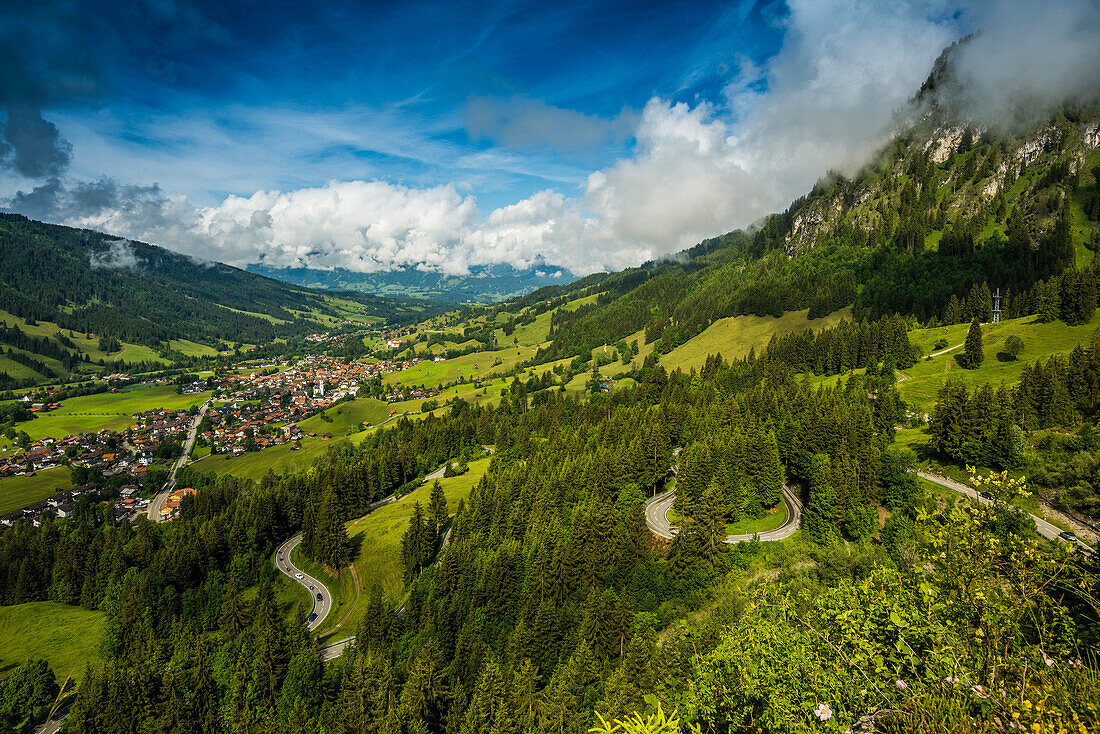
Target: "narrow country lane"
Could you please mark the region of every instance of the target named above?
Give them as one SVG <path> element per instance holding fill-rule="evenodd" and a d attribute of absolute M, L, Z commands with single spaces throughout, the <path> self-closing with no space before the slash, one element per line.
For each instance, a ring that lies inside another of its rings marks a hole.
<path fill-rule="evenodd" d="M 964 346 L 964 343 L 960 343 L 935 352 L 925 356 L 932 358 L 943 355 L 960 348 Z"/>
<path fill-rule="evenodd" d="M 987 505 L 992 505 L 993 501 L 980 496 L 976 490 L 959 482 L 940 475 L 928 472 L 918 471 L 918 476 L 930 482 L 976 500 Z M 1053 542 L 1070 542 L 1062 540 L 1059 536 L 1062 530 L 1044 519 L 1029 513 L 1030 517 L 1035 521 L 1038 533 L 1043 537 Z M 1090 553 L 1095 553 L 1095 549 L 1079 540 L 1077 544 Z"/>

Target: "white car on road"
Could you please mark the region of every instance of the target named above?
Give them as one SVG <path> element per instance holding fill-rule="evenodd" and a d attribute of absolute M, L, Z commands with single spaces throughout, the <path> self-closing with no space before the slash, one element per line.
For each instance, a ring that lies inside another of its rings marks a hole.
<path fill-rule="evenodd" d="M 298 573 L 294 575 L 296 579 L 300 580 L 304 578 L 304 576 L 302 573 Z"/>

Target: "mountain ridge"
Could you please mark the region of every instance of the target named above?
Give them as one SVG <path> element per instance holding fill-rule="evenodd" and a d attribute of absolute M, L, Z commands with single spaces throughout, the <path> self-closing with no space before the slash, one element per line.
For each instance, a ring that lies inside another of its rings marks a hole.
<path fill-rule="evenodd" d="M 544 263 L 521 270 L 504 263 L 471 268 L 469 275 L 461 276 L 413 268 L 373 273 L 361 273 L 341 268 L 322 270 L 310 268 L 275 268 L 261 264 L 248 264 L 245 270 L 289 283 L 315 288 L 368 293 L 380 296 L 397 296 L 454 302 L 493 303 L 528 294 L 543 286 L 566 284 L 577 278 L 566 269 Z"/>

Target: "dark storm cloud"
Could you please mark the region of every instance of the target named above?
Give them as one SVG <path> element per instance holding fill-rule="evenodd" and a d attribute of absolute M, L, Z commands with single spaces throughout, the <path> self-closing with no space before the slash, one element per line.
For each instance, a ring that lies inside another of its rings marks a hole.
<path fill-rule="evenodd" d="M 67 186 L 55 177 L 28 192 L 18 191 L 4 207 L 32 218 L 53 221 L 76 221 L 110 212 L 126 212 L 133 215 L 145 211 L 160 211 L 166 198 L 158 185 L 145 186 L 122 184 L 113 179 L 104 177 L 95 181 L 79 181 Z"/>
<path fill-rule="evenodd" d="M 59 208 L 59 202 L 63 188 L 59 179 L 53 178 L 44 184 L 35 188 L 29 192 L 19 191 L 5 204 L 4 208 L 23 214 L 28 217 L 35 219 L 58 221 L 62 219 L 58 214 Z"/>
<path fill-rule="evenodd" d="M 72 148 L 53 124 L 43 118 L 41 110 L 80 104 L 100 98 L 106 90 L 106 83 L 88 35 L 94 32 L 96 21 L 78 17 L 77 3 L 42 2 L 38 3 L 9 3 L 0 10 L 0 56 L 4 61 L 0 66 L 0 108 L 5 118 L 0 128 L 0 170 L 8 169 L 28 178 L 40 178 L 59 175 L 68 166 Z"/>
<path fill-rule="evenodd" d="M 6 149 L 0 159 L 27 178 L 40 178 L 61 174 L 68 165 L 71 155 L 71 145 L 61 137 L 56 126 L 42 118 L 39 112 L 23 108 L 9 110 L 7 118 L 0 128 L 0 136 L 5 140 Z"/>
<path fill-rule="evenodd" d="M 12 2 L 0 4 L 0 115 L 5 119 L 0 127 L 0 171 L 8 169 L 28 178 L 44 178 L 63 174 L 71 157 L 71 147 L 59 130 L 42 115 L 44 111 L 105 103 L 112 91 L 106 70 L 113 65 L 124 67 L 140 63 L 162 78 L 175 72 L 178 54 L 197 45 L 228 43 L 229 33 L 219 24 L 210 20 L 199 4 L 170 0 L 149 0 L 101 4 L 63 0 L 38 0 L 34 2 Z"/>

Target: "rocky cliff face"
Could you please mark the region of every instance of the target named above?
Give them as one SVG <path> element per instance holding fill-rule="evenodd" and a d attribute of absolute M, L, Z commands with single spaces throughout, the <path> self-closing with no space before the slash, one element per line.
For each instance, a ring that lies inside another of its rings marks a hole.
<path fill-rule="evenodd" d="M 1038 201 L 1036 227 L 1045 229 L 1055 198 L 1070 196 L 1076 177 L 1090 178 L 1100 144 L 1100 109 L 1096 109 L 1072 122 L 1062 115 L 1013 137 L 985 129 L 949 124 L 933 124 L 931 115 L 915 127 L 900 134 L 888 149 L 851 180 L 837 175 L 818 184 L 812 193 L 791 207 L 791 226 L 784 245 L 791 256 L 823 240 L 843 233 L 887 239 L 899 227 L 899 215 L 917 196 L 925 210 L 925 240 L 933 246 L 946 221 L 987 216 L 1000 223 L 1017 200 L 1025 199 L 1029 208 Z"/>

